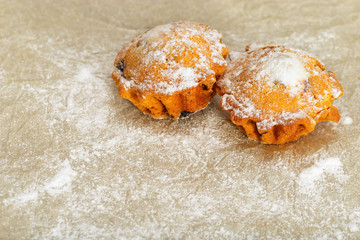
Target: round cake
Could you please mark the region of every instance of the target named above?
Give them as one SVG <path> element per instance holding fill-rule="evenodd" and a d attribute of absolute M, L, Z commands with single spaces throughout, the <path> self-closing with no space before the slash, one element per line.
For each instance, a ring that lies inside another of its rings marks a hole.
<path fill-rule="evenodd" d="M 221 96 L 220 101 L 221 108 L 229 112 L 232 122 L 249 137 L 267 144 L 282 144 L 296 140 L 314 130 L 316 124 L 321 121 L 331 121 L 338 122 L 340 118 L 339 110 L 332 105 L 332 101 L 342 96 L 343 90 L 334 73 L 326 70 L 324 65 L 314 56 L 299 50 L 278 45 L 260 45 L 254 44 L 246 47 L 246 51 L 242 53 L 230 52 L 230 62 L 227 69 L 216 84 L 216 91 Z"/>
<path fill-rule="evenodd" d="M 212 27 L 199 23 L 184 21 L 174 23 L 158 26 L 137 36 L 126 46 L 121 49 L 114 62 L 115 69 L 112 74 L 121 97 L 129 100 L 143 112 L 149 114 L 155 118 L 168 118 L 177 119 L 188 115 L 206 107 L 215 93 L 213 87 L 217 79 L 227 66 L 226 57 L 229 49 L 222 43 L 222 35 Z"/>

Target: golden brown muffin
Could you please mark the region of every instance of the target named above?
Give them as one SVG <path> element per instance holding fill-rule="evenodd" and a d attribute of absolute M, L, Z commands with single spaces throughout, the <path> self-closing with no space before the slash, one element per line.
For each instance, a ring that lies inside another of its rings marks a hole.
<path fill-rule="evenodd" d="M 229 50 L 222 42 L 222 37 L 220 33 L 211 27 L 203 24 L 184 21 L 158 26 L 137 36 L 118 53 L 114 63 L 115 69 L 112 74 L 121 97 L 129 100 L 143 112 L 151 115 L 155 118 L 170 118 L 177 119 L 188 115 L 206 107 L 214 94 L 213 86 L 219 76 L 227 68 L 226 56 Z"/>
<path fill-rule="evenodd" d="M 276 45 L 254 45 L 246 46 L 246 52 L 242 53 L 232 52 L 230 56 L 231 61 L 227 69 L 216 84 L 216 91 L 221 96 L 220 101 L 221 108 L 229 112 L 233 123 L 249 137 L 267 144 L 282 144 L 296 140 L 314 130 L 315 126 L 318 122 L 330 120 L 336 122 L 340 119 L 339 111 L 330 103 L 342 95 L 343 90 L 334 73 L 329 71 L 325 71 L 324 65 L 314 57 L 299 50 Z"/>

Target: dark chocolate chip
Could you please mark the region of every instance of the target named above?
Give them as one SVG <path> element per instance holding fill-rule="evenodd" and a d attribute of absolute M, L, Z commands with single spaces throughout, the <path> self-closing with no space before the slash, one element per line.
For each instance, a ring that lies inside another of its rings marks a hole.
<path fill-rule="evenodd" d="M 208 87 L 206 85 L 202 84 L 202 89 L 206 91 L 207 89 L 208 91 Z"/>
<path fill-rule="evenodd" d="M 192 112 L 185 111 L 181 112 L 180 117 L 180 118 L 184 118 L 190 115 Z"/>
<path fill-rule="evenodd" d="M 122 73 L 124 70 L 124 62 L 123 61 L 119 61 L 116 66 L 116 68 L 118 68 Z"/>

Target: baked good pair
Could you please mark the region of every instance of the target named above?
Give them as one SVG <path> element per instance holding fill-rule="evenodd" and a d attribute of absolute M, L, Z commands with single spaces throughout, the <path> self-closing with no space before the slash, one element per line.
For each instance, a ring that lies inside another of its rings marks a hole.
<path fill-rule="evenodd" d="M 270 144 L 281 144 L 292 141 L 314 130 L 316 123 L 328 120 L 337 122 L 340 117 L 338 110 L 331 104 L 333 100 L 341 96 L 343 91 L 334 73 L 325 71 L 324 65 L 314 57 L 299 50 L 276 45 L 249 45 L 243 53 L 231 52 L 229 66 L 225 60 L 229 50 L 222 42 L 221 33 L 206 25 L 192 22 L 182 21 L 175 23 L 158 26 L 136 37 L 118 53 L 114 63 L 116 68 L 113 72 L 112 76 L 118 88 L 120 96 L 129 100 L 143 112 L 151 115 L 155 118 L 168 118 L 177 119 L 188 115 L 206 107 L 215 93 L 214 88 L 220 96 L 220 107 L 230 113 L 232 122 L 238 126 L 241 131 L 251 138 Z"/>

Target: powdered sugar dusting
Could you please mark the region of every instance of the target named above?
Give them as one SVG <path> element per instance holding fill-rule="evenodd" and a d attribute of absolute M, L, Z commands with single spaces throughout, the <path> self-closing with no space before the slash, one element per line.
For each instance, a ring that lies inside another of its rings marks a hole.
<path fill-rule="evenodd" d="M 196 86 L 210 74 L 214 73 L 213 69 L 214 65 L 223 66 L 227 64 L 222 55 L 225 45 L 221 43 L 221 34 L 215 30 L 204 25 L 195 24 L 188 22 L 178 22 L 174 23 L 158 26 L 138 36 L 132 44 L 138 44 L 141 49 L 141 53 L 144 57 L 141 61 L 139 68 L 152 69 L 158 67 L 162 64 L 167 67 L 161 67 L 160 76 L 148 75 L 143 80 L 140 71 L 131 70 L 133 77 L 126 79 L 120 70 L 116 73 L 122 85 L 126 88 L 137 88 L 143 91 L 147 91 L 151 89 L 158 93 L 169 94 Z M 193 51 L 196 54 L 189 60 L 193 62 L 193 66 L 189 67 L 183 60 L 180 61 L 176 58 L 187 51 L 190 57 Z M 204 39 L 206 43 L 196 41 L 197 38 Z M 210 51 L 211 57 L 207 56 L 207 51 Z M 205 43 L 205 48 L 201 45 Z"/>
<path fill-rule="evenodd" d="M 302 56 L 308 56 L 317 59 L 317 62 L 318 60 L 320 64 L 324 66 L 324 64 L 318 57 L 311 53 L 307 51 L 302 50 L 297 48 L 295 48 L 287 43 L 282 44 L 274 43 L 253 43 L 249 45 L 248 44 L 247 49 L 248 51 L 252 51 L 261 48 L 269 47 L 273 47 L 275 48 L 280 46 L 284 46 L 288 49 L 292 51 L 297 53 Z M 307 41 L 314 41 L 316 42 L 318 40 L 312 39 L 307 39 Z M 305 46 L 307 46 L 306 44 Z"/>
<path fill-rule="evenodd" d="M 291 96 L 295 95 L 302 91 L 305 87 L 306 82 L 310 74 L 306 70 L 303 62 L 297 54 L 290 52 L 278 52 L 274 51 L 276 52 L 271 52 L 267 55 L 261 59 L 262 64 L 260 65 L 260 69 L 257 75 L 257 79 L 260 81 L 265 80 L 268 85 L 272 86 L 275 84 L 282 84 L 286 86 Z"/>
<path fill-rule="evenodd" d="M 249 99 L 240 103 L 233 95 L 228 94 L 224 94 L 220 100 L 224 110 L 230 110 L 234 111 L 234 114 L 242 118 L 248 118 L 253 116 L 258 117 L 261 115 L 261 112 L 256 108 L 254 103 Z"/>
<path fill-rule="evenodd" d="M 144 33 L 144 37 L 145 35 L 147 39 L 151 41 L 151 40 L 155 40 L 160 37 L 160 36 L 169 32 L 172 30 L 173 30 L 173 28 L 172 24 L 166 24 L 162 25 L 156 26 L 155 27 L 151 29 Z"/>
<path fill-rule="evenodd" d="M 286 125 L 290 124 L 299 119 L 308 118 L 308 115 L 304 111 L 300 110 L 297 112 L 288 112 L 284 111 L 277 114 L 275 118 L 266 118 L 263 112 L 259 110 L 251 100 L 245 97 L 240 103 L 233 95 L 228 94 L 224 94 L 221 98 L 221 104 L 224 110 L 229 110 L 233 111 L 234 115 L 244 119 L 245 118 L 254 118 L 263 119 L 263 120 L 256 122 L 256 127 L 260 130 L 266 131 L 276 125 Z M 314 125 L 315 121 L 311 119 Z M 274 114 L 274 113 L 270 111 L 270 114 Z"/>
<path fill-rule="evenodd" d="M 318 68 L 308 69 L 304 64 L 311 58 L 300 50 L 285 47 L 277 45 L 267 45 L 253 44 L 247 47 L 247 52 L 243 53 L 233 52 L 229 54 L 231 61 L 224 75 L 217 81 L 217 85 L 223 93 L 221 99 L 221 106 L 226 110 L 230 110 L 237 116 L 243 119 L 248 118 L 256 119 L 258 129 L 265 131 L 270 129 L 276 125 L 288 125 L 299 119 L 308 119 L 313 126 L 317 123 L 312 116 L 314 111 L 319 112 L 323 110 L 320 102 L 330 97 L 336 98 L 343 94 L 341 90 L 331 86 L 320 93 L 313 93 L 311 83 L 309 79 L 312 75 L 328 74 Z M 267 101 L 266 96 L 271 93 L 276 93 L 273 105 L 280 104 L 276 101 L 283 102 L 286 106 L 286 102 L 297 101 L 296 106 L 290 110 L 274 110 L 270 107 L 265 107 L 260 104 L 254 104 L 261 98 L 264 105 Z M 329 80 L 334 84 L 337 84 L 336 80 L 331 75 L 327 75 Z M 284 92 L 286 97 L 281 97 Z"/>
<path fill-rule="evenodd" d="M 276 118 L 274 119 L 275 118 L 266 119 L 262 121 L 256 123 L 257 129 L 265 131 L 277 125 L 281 125 L 285 126 L 291 124 L 297 120 L 300 119 L 308 118 L 308 116 L 304 111 L 300 110 L 297 112 L 288 112 L 284 111 L 278 114 Z M 312 119 L 313 124 L 315 124 L 315 121 Z"/>

